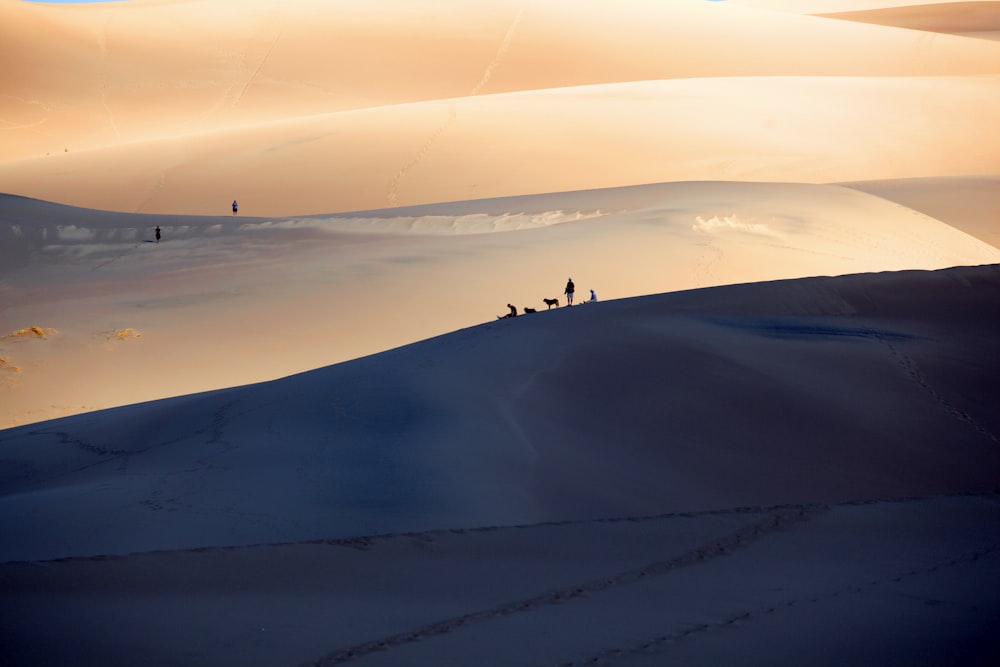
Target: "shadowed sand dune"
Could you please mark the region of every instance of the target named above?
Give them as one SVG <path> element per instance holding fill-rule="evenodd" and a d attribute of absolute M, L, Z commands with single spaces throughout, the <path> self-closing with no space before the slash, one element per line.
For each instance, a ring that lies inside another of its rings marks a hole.
<path fill-rule="evenodd" d="M 996 496 L 969 496 L 836 505 L 790 505 L 603 521 L 416 533 L 370 538 L 250 547 L 149 553 L 131 556 L 0 565 L 5 587 L 0 614 L 8 631 L 0 645 L 23 666 L 69 661 L 82 666 L 117 664 L 365 665 L 438 664 L 447 659 L 484 665 L 589 664 L 598 661 L 637 666 L 665 663 L 764 664 L 777 661 L 816 665 L 871 663 L 895 665 L 990 664 L 999 653 L 995 637 L 996 598 L 984 584 L 998 575 Z"/>
<path fill-rule="evenodd" d="M 2 621 L 14 631 L 0 641 L 0 656 L 26 666 L 74 657 L 76 664 L 233 664 L 433 664 L 445 657 L 480 664 L 584 664 L 595 658 L 636 666 L 667 659 L 755 664 L 771 661 L 988 664 L 999 649 L 995 640 L 998 509 L 1000 368 L 994 354 L 1000 269 L 996 265 L 929 272 L 886 273 L 739 285 L 606 302 L 473 327 L 398 349 L 270 383 L 138 405 L 2 432 Z"/>
<path fill-rule="evenodd" d="M 928 273 L 909 272 L 751 284 L 619 300 L 480 325 L 401 348 L 270 383 L 124 408 L 4 431 L 3 533 L 18 536 L 4 545 L 6 559 L 33 559 L 169 548 L 295 540 L 435 528 L 593 518 L 799 502 L 822 502 L 994 490 L 1000 469 L 996 355 L 998 268 L 994 265 Z"/>
<path fill-rule="evenodd" d="M 821 15 L 833 18 L 906 28 L 916 30 L 958 34 L 1000 31 L 1000 2 L 981 2 L 970 2 L 931 3 L 854 12 L 848 11 Z"/>

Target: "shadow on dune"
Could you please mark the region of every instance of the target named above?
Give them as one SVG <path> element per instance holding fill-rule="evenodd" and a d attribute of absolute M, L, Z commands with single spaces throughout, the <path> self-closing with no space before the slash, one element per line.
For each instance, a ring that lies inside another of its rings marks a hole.
<path fill-rule="evenodd" d="M 0 434 L 0 527 L 24 538 L 4 544 L 5 560 L 334 537 L 412 530 L 642 515 L 793 502 L 825 502 L 995 490 L 1000 474 L 999 360 L 993 352 L 1000 325 L 995 298 L 1000 288 L 1000 266 L 755 283 L 613 301 L 484 325 L 278 381 L 132 406 L 11 429 Z M 47 516 L 43 528 L 32 517 Z"/>

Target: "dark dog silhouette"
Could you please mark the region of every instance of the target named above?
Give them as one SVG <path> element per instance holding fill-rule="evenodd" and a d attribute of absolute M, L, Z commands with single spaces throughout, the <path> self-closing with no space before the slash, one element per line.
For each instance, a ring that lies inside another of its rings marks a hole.
<path fill-rule="evenodd" d="M 536 309 L 527 307 L 523 308 L 525 314 L 534 313 L 538 312 L 537 311 Z"/>
<path fill-rule="evenodd" d="M 543 298 L 543 302 L 547 305 L 547 310 L 553 306 L 559 307 L 559 302 L 558 298 L 548 299 L 550 298 Z"/>

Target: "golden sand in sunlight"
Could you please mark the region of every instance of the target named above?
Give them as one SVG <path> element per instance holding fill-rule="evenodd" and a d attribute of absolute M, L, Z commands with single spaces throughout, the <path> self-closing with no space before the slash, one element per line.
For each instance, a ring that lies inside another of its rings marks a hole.
<path fill-rule="evenodd" d="M 279 8 L 230 0 L 195 2 L 133 2 L 71 7 L 13 3 L 0 5 L 0 57 L 11 93 L 0 97 L 0 191 L 100 209 L 221 216 L 237 198 L 241 215 L 285 216 L 679 180 L 850 181 L 991 173 L 995 167 L 1000 137 L 983 129 L 1000 123 L 1000 43 L 831 19 L 726 2 L 606 3 L 437 0 L 429 3 L 389 0 L 373 11 L 369 2 L 288 1 Z"/>

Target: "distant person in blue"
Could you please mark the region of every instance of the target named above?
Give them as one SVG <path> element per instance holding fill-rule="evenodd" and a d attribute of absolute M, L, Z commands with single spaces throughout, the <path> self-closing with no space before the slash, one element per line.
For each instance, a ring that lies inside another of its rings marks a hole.
<path fill-rule="evenodd" d="M 234 217 L 238 215 L 238 204 L 236 200 L 234 200 L 232 204 L 232 214 Z"/>
<path fill-rule="evenodd" d="M 564 292 L 566 296 L 568 305 L 571 306 L 573 305 L 573 301 L 575 289 L 575 286 L 571 277 L 570 277 L 567 282 Z"/>
<path fill-rule="evenodd" d="M 594 290 L 590 288 L 590 297 L 589 301 L 592 302 L 597 302 L 597 296 Z"/>

